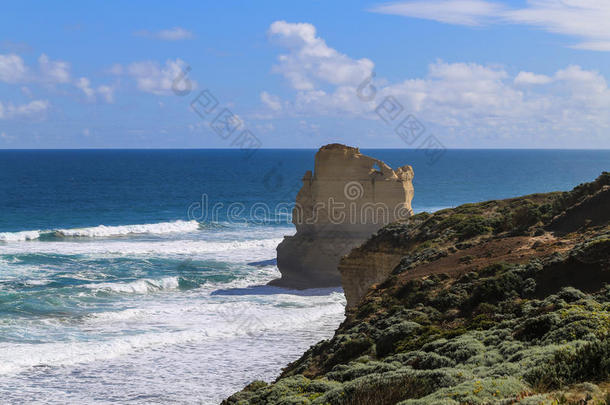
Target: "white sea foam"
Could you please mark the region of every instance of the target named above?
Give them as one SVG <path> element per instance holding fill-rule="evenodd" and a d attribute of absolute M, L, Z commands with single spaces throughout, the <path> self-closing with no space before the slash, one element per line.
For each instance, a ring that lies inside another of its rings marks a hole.
<path fill-rule="evenodd" d="M 140 224 L 111 226 L 101 225 L 93 227 L 63 229 L 49 230 L 45 231 L 39 230 L 0 233 L 0 242 L 15 242 L 35 240 L 40 238 L 43 234 L 53 234 L 60 237 L 86 237 L 90 238 L 111 237 L 130 235 L 155 234 L 183 233 L 194 232 L 199 229 L 200 224 L 196 220 L 186 221 L 178 220 L 178 221 L 147 224 Z"/>
<path fill-rule="evenodd" d="M 40 238 L 41 231 L 35 230 L 30 231 L 10 232 L 0 233 L 0 242 L 15 242 L 33 240 Z"/>
<path fill-rule="evenodd" d="M 191 343 L 200 344 L 206 341 L 242 337 L 249 338 L 253 344 L 257 342 L 257 336 L 280 333 L 290 335 L 296 330 L 310 328 L 328 317 L 341 319 L 345 301 L 339 293 L 321 297 L 293 297 L 281 295 L 268 298 L 272 302 L 206 302 L 192 302 L 181 300 L 171 302 L 146 302 L 147 306 L 116 313 L 97 314 L 86 326 L 88 336 L 96 339 L 86 341 L 52 342 L 33 345 L 24 343 L 0 343 L 0 374 L 11 374 L 35 366 L 46 365 L 56 367 L 110 359 L 145 349 Z M 288 307 L 275 305 L 287 300 L 299 305 Z M 117 334 L 126 324 L 130 333 Z"/>
<path fill-rule="evenodd" d="M 94 227 L 67 229 L 60 229 L 55 231 L 56 235 L 70 237 L 103 237 L 118 236 L 134 234 L 161 234 L 181 232 L 193 232 L 199 230 L 199 223 L 193 220 L 189 221 L 180 221 L 146 224 L 127 225 L 113 226 L 109 226 L 101 225 Z"/>
<path fill-rule="evenodd" d="M 161 279 L 142 279 L 126 283 L 94 283 L 83 285 L 83 287 L 96 291 L 109 291 L 121 293 L 135 293 L 142 294 L 159 291 L 176 289 L 179 285 L 178 277 L 166 277 Z"/>
<path fill-rule="evenodd" d="M 133 384 L 138 393 L 147 391 L 139 382 L 155 380 L 155 387 L 176 387 L 157 373 L 157 367 L 182 381 L 187 381 L 190 374 L 204 375 L 207 382 L 219 375 L 213 384 L 191 398 L 208 398 L 200 403 L 217 403 L 232 390 L 243 385 L 242 378 L 272 379 L 284 363 L 293 359 L 313 343 L 328 337 L 343 318 L 345 300 L 342 293 L 332 290 L 301 292 L 265 286 L 267 282 L 280 276 L 276 266 L 248 267 L 244 263 L 267 260 L 275 257 L 275 250 L 285 234 L 294 232 L 293 227 L 231 226 L 200 232 L 178 230 L 179 234 L 151 237 L 145 234 L 159 231 L 154 229 L 129 237 L 111 237 L 132 234 L 122 227 L 113 227 L 126 233 L 101 233 L 99 227 L 65 231 L 60 238 L 46 237 L 48 230 L 39 240 L 17 239 L 0 245 L 0 263 L 3 277 L 35 285 L 56 279 L 56 272 L 68 272 L 69 278 L 84 280 L 76 285 L 77 293 L 56 308 L 67 306 L 59 317 L 52 316 L 32 319 L 14 318 L 14 325 L 0 325 L 10 332 L 10 337 L 0 343 L 0 386 L 10 387 L 10 391 L 0 388 L 0 395 L 16 403 L 36 402 L 36 398 L 54 397 L 56 403 L 83 402 L 72 386 L 64 397 L 62 384 L 74 369 L 95 375 L 97 379 L 80 379 L 79 384 L 100 383 L 101 392 L 107 392 L 107 382 L 118 378 Z M 199 268 L 205 272 L 210 271 L 209 280 L 203 272 L 195 289 L 179 289 L 180 277 L 173 262 L 167 264 L 169 273 L 149 272 L 149 266 L 166 266 L 165 261 L 157 259 L 206 261 L 204 266 L 187 267 L 186 278 Z M 266 371 L 255 376 L 245 371 L 228 385 L 226 381 L 231 375 L 220 375 L 218 370 L 232 370 L 235 364 L 242 364 L 260 373 L 262 362 Z M 120 269 L 131 264 L 126 258 L 142 259 L 146 264 L 136 266 L 123 276 L 132 278 L 113 282 L 106 275 L 122 276 L 105 268 Z M 129 370 L 121 364 L 145 364 L 134 369 L 146 377 L 133 379 L 118 377 L 117 370 Z M 39 255 L 43 262 L 29 265 L 30 255 Z M 163 398 L 167 403 L 178 398 L 154 395 L 150 398 Z M 78 305 L 77 314 L 70 316 L 72 305 Z M 96 390 L 89 386 L 85 391 L 96 396 Z M 148 403 L 150 399 L 144 398 L 133 403 Z M 252 359 L 250 353 L 260 354 L 260 359 Z M 31 385 L 32 378 L 42 382 Z M 48 366 L 52 373 L 42 372 Z M 105 291 L 111 295 L 95 294 Z M 127 397 L 131 394 L 121 389 Z"/>
<path fill-rule="evenodd" d="M 141 256 L 150 257 L 188 256 L 192 258 L 221 258 L 231 262 L 238 262 L 268 259 L 282 239 L 278 238 L 271 239 L 234 241 L 178 240 L 144 241 L 120 241 L 112 240 L 93 243 L 71 242 L 25 242 L 0 245 L 0 254 L 22 254 L 31 253 L 46 254 L 79 255 L 90 257 Z"/>

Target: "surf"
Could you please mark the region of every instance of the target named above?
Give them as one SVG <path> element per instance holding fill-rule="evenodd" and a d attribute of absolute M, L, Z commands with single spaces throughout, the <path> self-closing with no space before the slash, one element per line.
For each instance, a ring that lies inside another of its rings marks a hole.
<path fill-rule="evenodd" d="M 202 225 L 198 222 L 194 220 L 187 221 L 181 220 L 174 221 L 146 224 L 120 225 L 114 226 L 100 225 L 92 227 L 73 228 L 44 230 L 35 230 L 12 232 L 4 232 L 0 233 L 0 242 L 17 242 L 37 240 L 51 240 L 55 238 L 104 238 L 134 235 L 143 235 L 148 234 L 155 235 L 159 235 L 175 233 L 186 233 L 195 232 L 201 229 Z"/>

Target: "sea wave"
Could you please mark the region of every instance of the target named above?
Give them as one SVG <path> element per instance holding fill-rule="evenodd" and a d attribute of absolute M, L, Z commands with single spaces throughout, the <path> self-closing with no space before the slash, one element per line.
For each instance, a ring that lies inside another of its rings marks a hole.
<path fill-rule="evenodd" d="M 315 328 L 331 319 L 333 324 L 337 324 L 343 316 L 344 300 L 341 295 L 322 297 L 319 302 L 289 309 L 261 303 L 243 302 L 215 303 L 193 303 L 177 302 L 172 305 L 166 302 L 157 304 L 150 302 L 151 307 L 134 309 L 114 314 L 99 314 L 84 325 L 91 330 L 87 334 L 95 340 L 47 342 L 34 345 L 25 343 L 0 342 L 0 375 L 17 373 L 32 367 L 45 366 L 49 367 L 66 366 L 110 359 L 149 349 L 157 350 L 167 345 L 201 344 L 205 342 L 225 342 L 229 339 L 245 339 L 250 342 L 256 341 L 255 337 L 264 334 L 269 337 L 280 334 L 286 337 L 294 336 L 295 331 L 304 328 Z M 116 334 L 125 327 L 125 321 L 129 321 L 130 333 Z M 162 331 L 156 328 L 151 328 L 151 322 L 163 325 Z M 238 343 L 234 348 L 241 354 Z"/>
<path fill-rule="evenodd" d="M 80 255 L 91 258 L 126 257 L 181 257 L 213 259 L 231 262 L 249 262 L 257 260 L 267 259 L 274 253 L 277 246 L 282 240 L 281 238 L 270 238 L 239 241 L 174 240 L 168 241 L 125 241 L 117 240 L 99 241 L 95 243 L 63 242 L 28 242 L 0 245 L 0 255 L 40 254 L 61 255 L 73 256 Z"/>
<path fill-rule="evenodd" d="M 122 225 L 118 226 L 110 226 L 100 225 L 95 227 L 68 229 L 60 229 L 55 231 L 55 235 L 67 237 L 102 237 L 117 236 L 135 234 L 162 234 L 180 232 L 193 232 L 199 230 L 199 224 L 196 220 L 186 221 L 178 220 L 180 221 L 165 222 L 150 224 Z"/>
<path fill-rule="evenodd" d="M 0 233 L 0 242 L 17 242 L 21 241 L 34 240 L 39 238 L 42 232 L 37 230 L 33 230 L 31 231 L 9 232 Z"/>
<path fill-rule="evenodd" d="M 167 277 L 159 279 L 142 279 L 124 283 L 95 283 L 83 285 L 83 287 L 96 291 L 106 291 L 120 293 L 132 293 L 143 294 L 165 290 L 171 290 L 179 288 L 179 277 Z"/>
<path fill-rule="evenodd" d="M 101 237 L 112 237 L 128 235 L 182 233 L 198 231 L 200 224 L 194 220 L 187 221 L 179 220 L 178 221 L 144 224 L 125 225 L 111 226 L 101 225 L 93 227 L 46 230 L 37 230 L 0 233 L 0 242 L 16 242 L 40 239 L 43 237 L 56 237 L 60 238 L 73 237 L 75 238 L 80 237 L 92 238 Z"/>

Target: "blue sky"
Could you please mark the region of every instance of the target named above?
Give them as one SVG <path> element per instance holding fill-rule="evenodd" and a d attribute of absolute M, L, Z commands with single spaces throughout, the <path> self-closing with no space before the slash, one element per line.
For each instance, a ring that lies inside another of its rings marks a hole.
<path fill-rule="evenodd" d="M 387 3 L 371 1 L 249 2 L 61 2 L 24 1 L 4 3 L 0 15 L 0 148 L 40 148 L 237 147 L 244 131 L 263 147 L 316 147 L 334 141 L 362 147 L 420 147 L 430 137 L 449 148 L 610 148 L 610 24 L 610 4 L 595 0 L 533 1 L 432 0 Z M 197 114 L 190 105 L 204 90 L 219 103 L 211 113 Z M 225 132 L 213 127 L 213 120 L 226 108 L 234 125 Z M 190 88 L 178 79 L 186 73 Z"/>

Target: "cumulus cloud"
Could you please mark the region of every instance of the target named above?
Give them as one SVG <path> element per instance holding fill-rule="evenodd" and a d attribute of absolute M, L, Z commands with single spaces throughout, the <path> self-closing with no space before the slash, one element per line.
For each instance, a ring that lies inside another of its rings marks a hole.
<path fill-rule="evenodd" d="M 310 90 L 320 83 L 327 83 L 335 85 L 352 85 L 361 81 L 371 73 L 374 66 L 373 62 L 367 58 L 353 59 L 327 46 L 324 40 L 316 36 L 316 29 L 312 24 L 304 23 L 290 23 L 283 21 L 277 21 L 271 24 L 268 33 L 271 38 L 287 49 L 289 53 L 278 56 L 278 63 L 274 66 L 273 71 L 284 75 L 296 90 Z"/>
<path fill-rule="evenodd" d="M 260 98 L 263 103 L 272 110 L 274 111 L 278 111 L 282 109 L 282 107 L 281 102 L 279 97 L 272 95 L 265 91 L 264 91 L 260 93 Z"/>
<path fill-rule="evenodd" d="M 84 77 L 73 79 L 70 72 L 70 63 L 59 60 L 53 60 L 45 54 L 41 54 L 37 61 L 39 66 L 32 68 L 28 67 L 21 56 L 13 54 L 0 54 L 0 82 L 12 84 L 21 84 L 25 83 L 34 84 L 41 84 L 45 86 L 66 85 L 71 85 L 83 92 L 88 100 L 92 101 L 96 100 L 96 94 L 99 94 L 106 102 L 113 102 L 113 88 L 106 85 L 102 85 L 98 87 L 97 91 L 92 88 L 91 82 L 88 78 Z M 32 97 L 32 91 L 29 87 L 21 86 L 22 92 L 29 97 Z"/>
<path fill-rule="evenodd" d="M 154 32 L 146 30 L 139 31 L 134 34 L 138 36 L 147 38 L 158 39 L 166 41 L 175 41 L 191 39 L 195 36 L 191 32 L 183 28 L 179 27 L 174 27 L 170 29 L 166 29 Z"/>
<path fill-rule="evenodd" d="M 24 81 L 28 73 L 27 67 L 25 65 L 23 59 L 19 56 L 15 54 L 8 54 L 4 55 L 0 54 L 0 81 L 7 83 L 18 83 Z"/>
<path fill-rule="evenodd" d="M 67 62 L 61 61 L 52 61 L 46 54 L 42 54 L 38 59 L 40 75 L 39 78 L 44 81 L 52 83 L 66 83 L 70 81 L 70 66 Z"/>
<path fill-rule="evenodd" d="M 514 78 L 514 83 L 518 85 L 532 85 L 547 84 L 554 80 L 550 77 L 545 75 L 522 71 Z"/>
<path fill-rule="evenodd" d="M 535 27 L 549 32 L 577 37 L 581 41 L 571 46 L 576 48 L 599 51 L 610 51 L 610 24 L 606 23 L 610 20 L 610 3 L 606 1 L 594 0 L 529 0 L 524 6 L 519 8 L 511 7 L 505 3 L 482 0 L 438 0 L 422 1 L 418 0 L 381 4 L 371 8 L 373 12 L 425 19 L 452 24 L 472 26 L 496 23 L 517 24 Z"/>
<path fill-rule="evenodd" d="M 172 94 L 172 87 L 175 81 L 180 79 L 183 75 L 187 68 L 186 63 L 180 59 L 174 60 L 167 60 L 163 66 L 159 65 L 157 62 L 147 61 L 133 63 L 126 67 L 127 74 L 134 78 L 138 89 L 144 92 L 159 95 L 168 95 Z M 196 82 L 190 81 L 193 88 L 196 87 Z M 181 89 L 182 84 L 177 84 L 178 88 Z"/>
<path fill-rule="evenodd" d="M 15 105 L 11 103 L 3 104 L 5 103 L 0 102 L 0 119 L 4 120 L 18 118 L 27 118 L 38 117 L 43 114 L 47 111 L 50 105 L 48 101 L 44 100 L 36 100 L 29 103 L 20 105 Z"/>
<path fill-rule="evenodd" d="M 87 98 L 91 100 L 95 98 L 95 92 L 90 86 L 90 80 L 84 77 L 81 78 L 77 80 L 76 79 L 75 85 L 76 87 L 83 91 Z"/>
<path fill-rule="evenodd" d="M 102 85 L 97 88 L 97 91 L 101 96 L 107 103 L 113 103 L 114 101 L 114 94 L 115 88 L 111 86 L 106 85 Z"/>
<path fill-rule="evenodd" d="M 425 75 L 391 83 L 381 78 L 376 78 L 372 70 L 362 70 L 361 75 L 365 79 L 336 80 L 332 77 L 320 74 L 317 56 L 311 56 L 311 43 L 318 44 L 324 50 L 323 55 L 340 55 L 340 62 L 348 66 L 358 66 L 357 61 L 331 48 L 315 34 L 315 29 L 308 24 L 290 24 L 283 22 L 273 30 L 283 39 L 288 39 L 281 45 L 290 47 L 288 58 L 309 58 L 306 63 L 282 63 L 285 59 L 280 58 L 281 68 L 276 72 L 287 78 L 298 77 L 297 84 L 307 82 L 307 86 L 296 85 L 290 81 L 295 96 L 285 100 L 261 92 L 261 100 L 267 109 L 269 118 L 281 115 L 302 116 L 330 116 L 380 119 L 373 111 L 387 96 L 399 101 L 406 114 L 414 114 L 421 120 L 448 133 L 482 139 L 536 136 L 540 140 L 546 136 L 565 137 L 584 134 L 603 137 L 610 128 L 610 90 L 604 77 L 598 72 L 587 70 L 575 65 L 561 69 L 551 75 L 523 71 L 513 75 L 501 67 L 470 63 L 448 63 L 440 60 L 430 64 Z M 363 92 L 370 95 L 362 98 Z"/>

